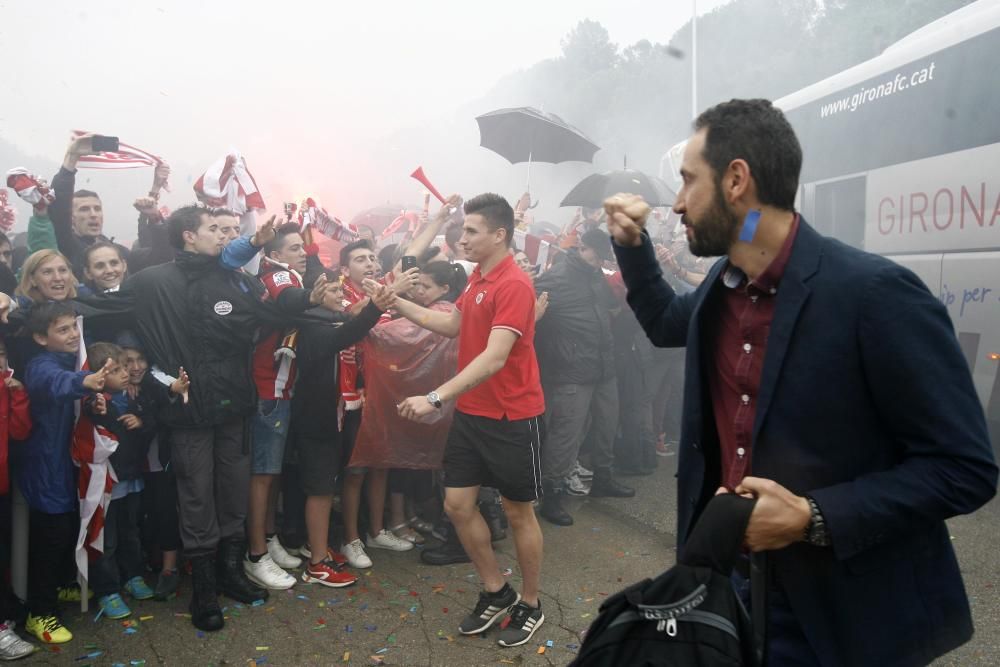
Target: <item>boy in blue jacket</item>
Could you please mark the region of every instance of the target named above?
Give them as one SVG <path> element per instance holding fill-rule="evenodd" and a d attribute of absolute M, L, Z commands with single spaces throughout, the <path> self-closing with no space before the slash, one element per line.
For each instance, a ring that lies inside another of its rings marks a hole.
<path fill-rule="evenodd" d="M 63 643 L 72 640 L 72 633 L 64 627 L 57 614 L 58 586 L 74 579 L 74 552 L 79 526 L 75 472 L 70 453 L 74 416 L 74 401 L 104 388 L 108 365 L 95 372 L 75 370 L 81 342 L 72 306 L 62 302 L 52 302 L 36 306 L 28 319 L 28 328 L 33 340 L 45 350 L 30 361 L 25 371 L 25 381 L 31 405 L 32 433 L 28 440 L 12 445 L 13 474 L 30 508 L 29 568 L 26 630 L 45 643 Z"/>

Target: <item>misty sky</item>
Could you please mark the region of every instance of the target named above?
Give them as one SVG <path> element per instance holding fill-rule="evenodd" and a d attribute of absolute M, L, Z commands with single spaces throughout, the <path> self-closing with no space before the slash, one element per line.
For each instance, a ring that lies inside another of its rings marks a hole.
<path fill-rule="evenodd" d="M 514 0 L 491 4 L 448 0 L 367 2 L 210 2 L 199 0 L 125 2 L 48 0 L 36 2 L 0 1 L 0 51 L 7 66 L 1 79 L 0 136 L 29 154 L 58 161 L 73 127 L 113 135 L 162 156 L 175 167 L 174 192 L 167 201 L 174 205 L 190 200 L 189 180 L 232 146 L 244 152 L 272 209 L 280 208 L 279 198 L 323 190 L 324 203 L 342 217 L 390 198 L 415 200 L 420 186 L 406 184 L 406 174 L 386 174 L 365 159 L 369 148 L 401 130 L 419 133 L 421 124 L 445 117 L 489 91 L 502 76 L 560 54 L 560 41 L 580 19 L 591 18 L 606 26 L 613 41 L 624 46 L 644 38 L 665 43 L 690 16 L 691 2 L 667 0 L 581 0 L 553 2 Z M 145 182 L 147 175 L 94 176 L 99 185 Z M 727 0 L 700 0 L 699 13 L 709 11 Z M 400 163 L 433 162 L 434 156 L 406 156 Z"/>

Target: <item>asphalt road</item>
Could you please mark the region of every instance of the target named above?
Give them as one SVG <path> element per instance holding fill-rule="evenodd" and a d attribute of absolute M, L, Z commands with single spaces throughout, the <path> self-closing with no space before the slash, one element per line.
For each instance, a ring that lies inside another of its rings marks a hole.
<path fill-rule="evenodd" d="M 483 638 L 462 637 L 457 631 L 458 620 L 476 603 L 477 579 L 470 565 L 434 567 L 421 564 L 415 551 L 405 553 L 373 552 L 374 565 L 353 588 L 333 589 L 300 583 L 288 592 L 274 593 L 269 601 L 257 607 L 229 604 L 225 630 L 210 634 L 196 631 L 185 616 L 189 590 L 186 580 L 177 599 L 164 603 L 152 601 L 134 603 L 132 625 L 82 615 L 68 607 L 64 619 L 77 638 L 55 652 L 48 647 L 20 664 L 45 665 L 195 665 L 413 665 L 470 667 L 476 665 L 563 665 L 569 662 L 580 642 L 579 635 L 593 619 L 603 598 L 630 583 L 659 572 L 673 564 L 675 500 L 673 472 L 676 460 L 670 456 L 653 476 L 627 479 L 640 492 L 631 500 L 572 499 L 576 525 L 563 529 L 543 523 L 545 551 L 542 604 L 547 618 L 530 644 L 506 650 L 495 644 L 496 630 Z M 1000 502 L 995 501 L 975 515 L 954 520 L 950 525 L 972 603 L 977 632 L 972 642 L 938 662 L 942 665 L 1000 665 L 1000 553 L 997 542 L 1000 531 Z M 512 567 L 511 582 L 519 584 L 511 538 L 497 544 L 502 567 Z"/>

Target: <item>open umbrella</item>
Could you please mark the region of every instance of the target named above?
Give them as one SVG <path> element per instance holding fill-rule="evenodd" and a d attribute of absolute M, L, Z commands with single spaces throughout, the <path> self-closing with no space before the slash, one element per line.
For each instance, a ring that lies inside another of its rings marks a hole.
<path fill-rule="evenodd" d="M 530 166 L 532 162 L 559 163 L 569 161 L 592 162 L 594 154 L 600 148 L 578 130 L 554 114 L 546 113 L 530 107 L 522 107 L 496 110 L 476 118 L 480 130 L 481 146 L 490 149 L 514 164 L 527 161 L 530 184 Z"/>
<path fill-rule="evenodd" d="M 672 206 L 676 196 L 670 187 L 660 179 L 636 170 L 626 169 L 590 175 L 574 186 L 561 202 L 559 206 L 581 206 L 589 208 L 600 208 L 606 198 L 621 192 L 640 195 L 651 207 Z"/>

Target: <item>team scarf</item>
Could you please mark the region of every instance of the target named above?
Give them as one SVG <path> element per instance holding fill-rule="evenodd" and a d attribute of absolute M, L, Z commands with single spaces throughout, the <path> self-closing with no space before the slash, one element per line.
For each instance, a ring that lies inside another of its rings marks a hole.
<path fill-rule="evenodd" d="M 78 570 L 83 579 L 89 581 L 89 562 L 100 557 L 104 551 L 104 537 L 105 519 L 114 484 L 118 481 L 109 459 L 118 447 L 117 437 L 105 428 L 95 424 L 82 410 L 82 401 L 77 401 L 75 408 L 77 419 L 72 438 L 71 457 L 79 469 L 78 485 L 79 507 L 81 522 L 76 546 L 75 557 Z M 82 319 L 79 315 L 76 319 L 80 340 L 80 349 L 77 362 L 77 370 L 90 370 L 83 335 Z"/>
<path fill-rule="evenodd" d="M 6 185 L 15 191 L 18 197 L 33 206 L 43 204 L 47 206 L 55 200 L 55 195 L 45 180 L 32 174 L 26 169 L 21 166 L 8 170 L 6 177 Z"/>
<path fill-rule="evenodd" d="M 115 152 L 103 152 L 80 156 L 78 160 L 78 167 L 100 169 L 129 169 L 149 166 L 156 167 L 164 162 L 162 158 L 146 151 L 119 141 L 119 150 Z M 77 130 L 73 132 L 74 139 L 88 133 Z"/>
<path fill-rule="evenodd" d="M 358 229 L 353 225 L 344 223 L 317 204 L 313 198 L 308 197 L 298 209 L 298 219 L 300 228 L 305 229 L 309 224 L 326 237 L 342 243 L 350 243 L 360 238 Z"/>
<path fill-rule="evenodd" d="M 241 216 L 251 210 L 265 210 L 266 206 L 253 177 L 248 170 L 245 158 L 237 151 L 233 150 L 210 166 L 203 175 L 198 178 L 194 185 L 195 192 L 199 200 L 210 206 L 227 208 Z"/>
<path fill-rule="evenodd" d="M 14 208 L 8 204 L 8 194 L 6 188 L 0 188 L 0 229 L 5 233 L 9 233 L 14 226 L 16 219 L 16 212 Z"/>
<path fill-rule="evenodd" d="M 412 236 L 416 231 L 419 226 L 419 214 L 415 211 L 404 211 L 390 223 L 381 233 L 380 238 L 384 240 L 388 238 L 392 235 L 402 230 L 405 225 L 406 231 Z"/>

